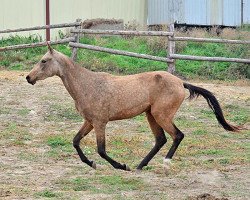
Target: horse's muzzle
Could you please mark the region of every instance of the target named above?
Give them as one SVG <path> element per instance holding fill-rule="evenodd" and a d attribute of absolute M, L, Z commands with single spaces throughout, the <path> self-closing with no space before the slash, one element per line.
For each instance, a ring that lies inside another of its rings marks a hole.
<path fill-rule="evenodd" d="M 35 81 L 31 81 L 31 79 L 29 75 L 26 77 L 27 82 L 33 85 L 37 82 L 34 80 Z"/>

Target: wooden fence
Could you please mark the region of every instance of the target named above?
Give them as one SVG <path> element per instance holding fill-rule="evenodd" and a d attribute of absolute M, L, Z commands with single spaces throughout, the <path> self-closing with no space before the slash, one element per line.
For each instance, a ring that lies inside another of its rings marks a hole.
<path fill-rule="evenodd" d="M 175 41 L 186 41 L 201 42 L 220 43 L 237 44 L 241 44 L 250 45 L 250 40 L 236 40 L 218 39 L 204 38 L 182 37 L 175 37 L 174 33 L 174 24 L 170 24 L 168 32 L 162 31 L 128 31 L 106 30 L 98 30 L 80 29 L 76 29 L 71 31 L 72 33 L 77 35 L 77 37 L 80 37 L 80 34 L 94 34 L 115 35 L 119 35 L 142 36 L 165 36 L 168 41 L 167 58 L 155 56 L 124 51 L 107 48 L 92 45 L 82 44 L 75 42 L 70 42 L 69 45 L 75 49 L 75 54 L 73 57 L 75 60 L 76 56 L 76 52 L 77 48 L 89 49 L 90 50 L 105 52 L 120 55 L 135 57 L 147 59 L 164 62 L 168 63 L 168 72 L 173 74 L 175 70 L 175 59 L 190 60 L 202 61 L 221 62 L 230 62 L 245 63 L 250 64 L 250 59 L 233 58 L 217 57 L 194 56 L 190 55 L 181 55 L 175 53 Z"/>
<path fill-rule="evenodd" d="M 230 62 L 245 63 L 250 64 L 250 59 L 231 58 L 219 57 L 206 57 L 202 56 L 182 55 L 175 53 L 175 42 L 178 41 L 208 42 L 217 43 L 240 44 L 250 45 L 250 40 L 236 40 L 218 39 L 204 38 L 182 37 L 175 37 L 174 25 L 172 23 L 169 27 L 169 31 L 129 31 L 107 30 L 97 30 L 81 29 L 81 20 L 77 19 L 75 23 L 68 23 L 52 25 L 39 26 L 27 28 L 0 30 L 0 34 L 3 33 L 8 33 L 26 31 L 48 29 L 61 28 L 70 27 L 74 27 L 74 29 L 70 31 L 73 35 L 70 37 L 56 41 L 51 41 L 50 44 L 56 44 L 69 43 L 69 46 L 72 47 L 72 59 L 76 61 L 77 55 L 77 49 L 82 48 L 97 51 L 105 52 L 114 54 L 127 56 L 147 59 L 164 62 L 168 64 L 168 71 L 173 74 L 175 70 L 175 59 L 192 60 L 201 61 L 224 62 Z M 91 45 L 83 44 L 79 43 L 79 39 L 82 34 L 93 34 L 116 35 L 144 36 L 161 36 L 165 37 L 168 42 L 167 57 L 161 57 L 131 52 L 107 48 Z M 16 45 L 10 46 L 0 47 L 0 52 L 11 50 L 30 48 L 44 46 L 48 44 L 45 42 L 36 42 L 38 43 Z"/>
<path fill-rule="evenodd" d="M 0 34 L 6 33 L 10 33 L 27 31 L 38 30 L 51 29 L 60 28 L 73 27 L 76 29 L 80 27 L 81 25 L 81 20 L 78 19 L 76 22 L 70 23 L 59 24 L 51 25 L 39 26 L 27 28 L 12 29 L 0 30 Z M 30 44 L 24 44 L 14 45 L 10 46 L 0 47 L 0 52 L 12 50 L 23 49 L 37 47 L 46 46 L 47 44 L 47 42 L 45 41 L 43 42 L 38 42 Z M 75 37 L 69 37 L 67 38 L 55 41 L 50 41 L 50 44 L 60 44 L 72 42 L 78 42 Z"/>

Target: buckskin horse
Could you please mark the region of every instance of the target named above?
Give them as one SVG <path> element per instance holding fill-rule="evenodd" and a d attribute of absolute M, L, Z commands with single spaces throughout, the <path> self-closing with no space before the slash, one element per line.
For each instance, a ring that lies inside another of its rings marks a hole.
<path fill-rule="evenodd" d="M 61 53 L 51 48 L 48 43 L 48 51 L 34 67 L 26 78 L 28 82 L 33 85 L 39 80 L 42 80 L 55 75 L 60 77 L 64 85 L 71 96 L 74 100 L 76 109 L 85 120 L 81 128 L 73 140 L 73 145 L 83 162 L 96 169 L 95 161 L 91 161 L 85 156 L 80 147 L 80 140 L 86 136 L 93 128 L 96 134 L 97 148 L 99 155 L 110 163 L 114 168 L 124 170 L 130 170 L 126 164 L 122 164 L 114 160 L 107 155 L 105 145 L 105 128 L 107 123 L 111 121 L 131 118 L 145 112 L 151 129 L 155 138 L 155 145 L 138 166 L 137 169 L 140 170 L 149 163 L 149 162 L 163 146 L 167 141 L 164 130 L 173 138 L 173 143 L 164 160 L 166 167 L 170 162 L 181 141 L 183 140 L 184 134 L 173 124 L 173 119 L 175 114 L 184 100 L 185 96 L 185 89 L 189 90 L 190 94 L 189 98 L 191 99 L 200 95 L 204 97 L 215 115 L 219 123 L 226 131 L 239 131 L 239 127 L 231 125 L 225 120 L 222 110 L 215 96 L 208 90 L 184 82 L 177 77 L 167 72 L 161 71 L 147 72 L 133 75 L 121 76 L 115 76 L 107 73 L 99 72 L 93 72 L 75 63 L 69 58 Z"/>

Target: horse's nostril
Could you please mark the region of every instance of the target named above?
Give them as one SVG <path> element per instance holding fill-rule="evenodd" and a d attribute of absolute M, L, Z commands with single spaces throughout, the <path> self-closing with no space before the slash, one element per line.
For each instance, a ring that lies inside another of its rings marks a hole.
<path fill-rule="evenodd" d="M 27 82 L 28 81 L 30 80 L 30 76 L 28 75 L 26 78 Z"/>

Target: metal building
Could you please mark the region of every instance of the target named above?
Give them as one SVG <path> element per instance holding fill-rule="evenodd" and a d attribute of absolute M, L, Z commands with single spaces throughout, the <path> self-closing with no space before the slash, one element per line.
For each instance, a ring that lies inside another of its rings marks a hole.
<path fill-rule="evenodd" d="M 148 25 L 164 24 L 175 23 L 180 24 L 195 25 L 214 26 L 212 25 L 229 26 L 239 26 L 243 24 L 250 24 L 250 0 L 148 0 Z"/>

